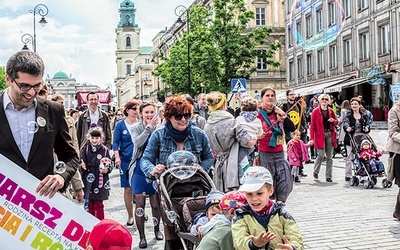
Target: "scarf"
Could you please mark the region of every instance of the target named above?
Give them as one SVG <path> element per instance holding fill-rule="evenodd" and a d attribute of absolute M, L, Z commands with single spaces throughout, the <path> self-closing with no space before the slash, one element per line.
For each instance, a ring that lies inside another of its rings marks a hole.
<path fill-rule="evenodd" d="M 278 137 L 279 136 L 283 134 L 280 128 L 279 127 L 279 122 L 278 122 L 272 127 L 271 128 L 272 123 L 269 118 L 267 112 L 263 109 L 261 107 L 260 112 L 260 113 L 265 121 L 272 131 L 272 135 L 269 142 L 269 146 L 275 148 Z"/>
<path fill-rule="evenodd" d="M 176 130 L 172 125 L 170 121 L 167 121 L 165 124 L 166 133 L 170 136 L 177 142 L 184 142 L 185 140 L 190 134 L 193 123 L 192 121 L 189 121 L 188 126 L 182 131 Z"/>
<path fill-rule="evenodd" d="M 242 111 L 241 113 L 240 111 L 240 116 L 242 116 L 246 121 L 247 122 L 251 122 L 257 118 L 257 116 L 258 112 L 256 111 Z"/>

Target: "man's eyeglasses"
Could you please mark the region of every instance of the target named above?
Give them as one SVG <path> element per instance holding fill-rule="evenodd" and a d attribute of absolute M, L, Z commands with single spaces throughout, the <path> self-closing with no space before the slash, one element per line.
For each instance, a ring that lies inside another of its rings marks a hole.
<path fill-rule="evenodd" d="M 37 92 L 41 90 L 42 86 L 42 83 L 38 83 L 38 84 L 32 86 L 32 85 L 25 84 L 23 83 L 18 83 L 15 79 L 11 80 L 18 86 L 20 90 L 25 92 L 28 91 L 32 88 Z"/>
<path fill-rule="evenodd" d="M 325 101 L 329 101 L 329 99 L 325 98 L 321 98 L 321 100 Z"/>
<path fill-rule="evenodd" d="M 183 114 L 179 114 L 173 115 L 174 119 L 179 121 L 180 119 L 181 121 L 183 116 L 186 120 L 189 120 L 191 118 L 192 114 L 190 113 L 187 113 Z"/>

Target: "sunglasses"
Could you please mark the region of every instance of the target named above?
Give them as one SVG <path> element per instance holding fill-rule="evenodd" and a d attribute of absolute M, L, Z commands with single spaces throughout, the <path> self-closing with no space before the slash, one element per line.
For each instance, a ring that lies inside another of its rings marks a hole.
<path fill-rule="evenodd" d="M 137 107 L 130 107 L 132 108 L 128 108 L 135 111 L 137 110 Z"/>
<path fill-rule="evenodd" d="M 329 99 L 325 98 L 321 98 L 321 100 L 325 101 L 329 101 Z"/>
<path fill-rule="evenodd" d="M 275 97 L 275 95 L 273 94 L 269 95 L 271 94 L 266 94 L 263 96 L 268 97 Z"/>
<path fill-rule="evenodd" d="M 186 113 L 184 114 L 179 114 L 173 115 L 174 119 L 179 121 L 180 119 L 181 121 L 183 116 L 185 118 L 185 120 L 189 120 L 191 118 L 192 114 L 190 113 Z"/>

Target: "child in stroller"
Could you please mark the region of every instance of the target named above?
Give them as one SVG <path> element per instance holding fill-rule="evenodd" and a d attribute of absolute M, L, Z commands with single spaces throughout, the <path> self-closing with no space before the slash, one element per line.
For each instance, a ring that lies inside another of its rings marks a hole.
<path fill-rule="evenodd" d="M 202 237 L 202 235 L 199 230 L 200 227 L 204 225 L 212 219 L 212 217 L 221 212 L 219 205 L 220 201 L 224 194 L 224 193 L 215 189 L 212 189 L 210 193 L 207 195 L 206 200 L 206 208 L 205 212 L 203 212 L 199 213 L 194 216 L 192 225 L 190 231 L 190 233 L 194 236 Z"/>
<path fill-rule="evenodd" d="M 359 160 L 365 165 L 368 172 L 373 174 L 376 176 L 382 177 L 383 176 L 384 168 L 383 164 L 379 159 L 379 157 L 381 157 L 383 152 L 375 150 L 372 147 L 372 143 L 367 139 L 363 139 L 360 145 Z"/>

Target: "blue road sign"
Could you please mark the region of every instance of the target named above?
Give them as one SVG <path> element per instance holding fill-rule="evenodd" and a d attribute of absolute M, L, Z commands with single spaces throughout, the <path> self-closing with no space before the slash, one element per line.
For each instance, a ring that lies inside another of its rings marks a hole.
<path fill-rule="evenodd" d="M 233 78 L 231 81 L 232 93 L 245 92 L 246 90 L 246 79 L 244 78 Z"/>

